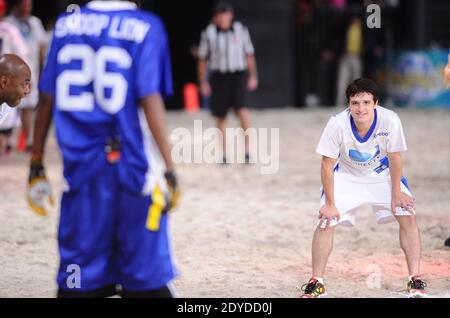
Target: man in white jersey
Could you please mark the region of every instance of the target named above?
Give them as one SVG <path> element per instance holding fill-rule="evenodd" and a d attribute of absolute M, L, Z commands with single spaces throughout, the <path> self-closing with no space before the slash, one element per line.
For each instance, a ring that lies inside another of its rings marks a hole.
<path fill-rule="evenodd" d="M 6 12 L 6 4 L 5 0 L 0 0 L 0 54 L 10 53 L 15 54 L 25 59 L 28 54 L 28 48 L 19 30 L 13 25 L 4 19 Z M 0 156 L 10 151 L 11 147 L 9 144 L 9 139 L 13 129 L 17 122 L 18 117 L 17 108 L 11 108 L 5 104 L 0 106 Z"/>
<path fill-rule="evenodd" d="M 22 99 L 27 96 L 30 92 L 31 71 L 27 64 L 19 56 L 12 54 L 4 54 L 0 56 L 0 124 L 2 123 L 10 109 L 19 105 Z"/>
<path fill-rule="evenodd" d="M 312 256 L 313 274 L 308 283 L 304 285 L 302 298 L 318 298 L 327 296 L 323 279 L 327 261 L 332 249 L 334 229 L 337 225 L 348 226 L 355 226 L 355 211 L 363 204 L 372 205 L 375 221 L 380 224 L 396 221 L 400 224 L 400 244 L 405 254 L 410 276 L 407 283 L 408 297 L 426 297 L 425 284 L 419 276 L 421 245 L 419 232 L 415 217 L 415 203 L 406 180 L 402 175 L 402 162 L 400 153 L 407 150 L 400 119 L 396 113 L 378 105 L 378 89 L 375 83 L 368 79 L 357 79 L 346 88 L 346 95 L 349 107 L 329 120 L 315 152 L 322 154 L 321 177 L 323 187 L 320 205 L 319 220 L 312 243 Z"/>

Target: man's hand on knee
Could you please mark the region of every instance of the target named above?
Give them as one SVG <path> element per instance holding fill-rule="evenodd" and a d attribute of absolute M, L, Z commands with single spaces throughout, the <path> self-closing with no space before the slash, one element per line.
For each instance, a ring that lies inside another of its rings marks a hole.
<path fill-rule="evenodd" d="M 319 228 L 325 229 L 326 228 L 330 225 L 333 220 L 334 220 L 339 223 L 340 217 L 340 213 L 335 206 L 325 204 L 319 211 L 319 216 L 318 218 L 320 219 L 319 224 Z"/>
<path fill-rule="evenodd" d="M 412 215 L 414 215 L 415 207 L 416 209 L 415 203 L 415 199 L 403 192 L 398 193 L 400 194 L 395 194 L 393 193 L 391 201 L 391 209 L 393 214 L 395 215 L 396 213 L 397 208 L 400 208 L 408 212 Z"/>

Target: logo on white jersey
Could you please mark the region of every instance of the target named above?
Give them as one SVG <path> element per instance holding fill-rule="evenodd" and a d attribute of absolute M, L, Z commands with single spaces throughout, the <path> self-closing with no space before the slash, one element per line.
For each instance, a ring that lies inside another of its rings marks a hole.
<path fill-rule="evenodd" d="M 367 163 L 375 159 L 379 156 L 380 152 L 380 148 L 377 144 L 374 149 L 373 149 L 369 152 L 361 152 L 357 150 L 353 149 L 349 149 L 349 156 L 352 161 L 360 163 L 364 163 L 369 164 Z"/>
<path fill-rule="evenodd" d="M 381 132 L 374 134 L 374 138 L 373 136 L 374 139 L 378 137 L 385 137 L 389 136 L 390 133 L 388 132 Z"/>

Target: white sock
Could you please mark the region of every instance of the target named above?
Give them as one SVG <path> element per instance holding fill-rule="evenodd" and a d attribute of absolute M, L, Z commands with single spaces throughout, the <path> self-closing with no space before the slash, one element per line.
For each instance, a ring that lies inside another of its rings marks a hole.
<path fill-rule="evenodd" d="M 418 274 L 413 274 L 415 275 L 410 275 L 409 277 L 409 281 L 412 280 L 413 277 L 416 276 L 420 278 L 420 275 Z"/>
<path fill-rule="evenodd" d="M 321 277 L 312 277 L 315 279 L 321 284 L 324 285 L 324 279 Z"/>

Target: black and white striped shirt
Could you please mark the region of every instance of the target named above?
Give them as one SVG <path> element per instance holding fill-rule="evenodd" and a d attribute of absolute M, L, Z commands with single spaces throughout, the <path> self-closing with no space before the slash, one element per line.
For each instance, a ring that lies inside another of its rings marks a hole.
<path fill-rule="evenodd" d="M 216 25 L 210 24 L 202 33 L 198 53 L 199 59 L 208 59 L 210 68 L 213 71 L 223 73 L 242 71 L 247 69 L 246 55 L 254 55 L 254 48 L 247 28 L 241 22 L 234 21 L 230 30 L 224 31 L 220 30 Z"/>

